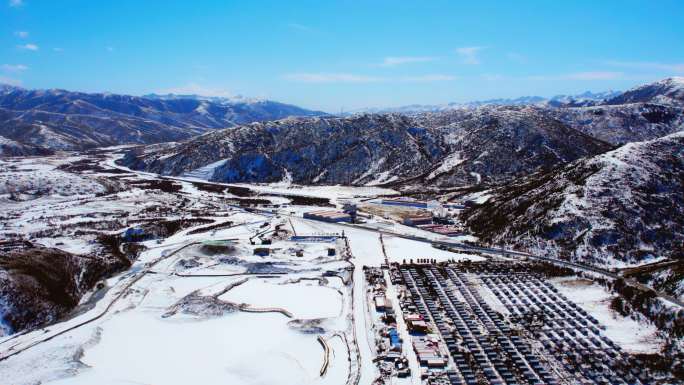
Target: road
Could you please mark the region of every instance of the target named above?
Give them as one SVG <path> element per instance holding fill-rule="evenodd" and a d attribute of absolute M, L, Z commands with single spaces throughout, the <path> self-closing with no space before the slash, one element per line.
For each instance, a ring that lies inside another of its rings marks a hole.
<path fill-rule="evenodd" d="M 596 273 L 611 279 L 618 279 L 622 276 L 611 271 L 597 267 L 524 252 L 509 249 L 475 246 L 453 241 L 436 240 L 409 234 L 403 234 L 356 224 L 335 223 L 333 224 L 343 228 L 347 227 L 366 230 L 381 234 L 389 235 L 415 241 L 450 247 L 454 247 L 462 249 L 497 255 L 505 254 L 511 256 L 515 256 L 533 259 L 543 261 L 570 268 Z M 632 286 L 645 290 L 653 290 L 658 297 L 680 307 L 684 308 L 684 302 L 663 292 L 657 291 L 632 279 L 625 279 L 626 282 Z M 278 214 L 287 217 L 295 217 L 301 220 L 301 217 L 275 210 L 266 210 L 249 208 L 248 212 L 259 213 L 270 216 Z M 107 166 L 124 170 L 128 172 L 149 176 L 158 176 L 153 174 L 132 170 L 126 167 L 115 164 L 113 158 L 105 162 Z M 218 185 L 226 185 L 228 184 L 213 182 L 205 182 Z M 180 181 L 189 182 L 183 178 L 172 178 Z"/>
<path fill-rule="evenodd" d="M 457 248 L 470 251 L 474 251 L 496 255 L 500 255 L 505 254 L 511 256 L 516 256 L 543 261 L 557 265 L 599 274 L 611 279 L 616 279 L 623 278 L 621 275 L 598 267 L 537 255 L 530 253 L 507 249 L 476 246 L 453 241 L 435 240 L 415 235 L 405 234 L 375 228 L 356 224 L 338 223 L 329 223 L 343 228 L 349 228 L 360 229 L 377 233 L 377 234 L 394 236 L 414 241 Z M 627 278 L 625 282 L 642 290 L 651 290 L 655 292 L 658 297 L 680 307 L 684 308 L 684 302 L 663 292 L 657 291 L 632 279 Z M 279 215 L 296 217 L 293 215 L 280 212 Z M 303 219 L 297 216 L 298 220 Z M 314 220 L 304 220 L 315 222 Z"/>

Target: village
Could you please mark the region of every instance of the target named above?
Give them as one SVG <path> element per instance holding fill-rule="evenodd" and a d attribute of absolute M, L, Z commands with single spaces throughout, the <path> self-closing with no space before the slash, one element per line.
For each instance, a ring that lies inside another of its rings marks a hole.
<path fill-rule="evenodd" d="M 129 186 L 104 196 L 88 196 L 78 202 L 55 194 L 16 204 L 3 231 L 7 234 L 29 234 L 28 239 L 15 236 L 3 248 L 24 242 L 74 250 L 96 246 L 104 233 L 121 249 L 135 248 L 138 253 L 130 268 L 99 283 L 72 314 L 52 326 L 0 338 L 0 371 L 12 384 L 53 379 L 50 383 L 106 383 L 121 376 L 140 382 L 189 383 L 202 373 L 207 378 L 226 378 L 221 363 L 226 356 L 237 365 L 228 369 L 230 382 L 243 383 L 248 377 L 275 384 L 315 383 L 443 385 L 452 384 L 648 384 L 655 373 L 635 353 L 653 353 L 664 346 L 652 328 L 623 317 L 616 327 L 604 302 L 590 307 L 577 303 L 579 290 L 564 284 L 578 279 L 572 269 L 560 282 L 551 263 L 480 247 L 459 222 L 459 212 L 474 202 L 441 202 L 405 197 L 389 189 L 216 184 L 185 178 L 162 178 L 117 167 L 113 161 L 119 154 L 71 159 L 81 167 L 67 176 L 84 186 L 105 180 Z M 52 227 L 34 227 L 44 208 L 50 206 Z M 198 356 L 205 357 L 195 373 L 183 372 L 184 362 Z M 33 159 L 17 167 L 17 173 L 38 167 Z M 74 213 L 98 221 L 75 222 Z M 168 335 L 177 336 L 179 343 L 167 344 Z M 592 291 L 604 293 L 602 289 L 591 283 Z M 264 371 L 265 361 L 274 371 Z"/>

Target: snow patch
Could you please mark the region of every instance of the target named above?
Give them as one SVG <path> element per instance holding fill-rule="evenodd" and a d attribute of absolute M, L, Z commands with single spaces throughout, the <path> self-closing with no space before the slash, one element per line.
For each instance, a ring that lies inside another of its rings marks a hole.
<path fill-rule="evenodd" d="M 461 153 L 456 152 L 455 153 L 449 154 L 443 161 L 440 166 L 428 175 L 427 179 L 432 179 L 438 175 L 451 170 L 465 161 L 465 160 L 460 157 Z"/>
<path fill-rule="evenodd" d="M 227 160 L 223 159 L 209 164 L 191 171 L 183 173 L 181 176 L 183 177 L 200 179 L 205 180 L 209 180 L 214 175 L 215 169 L 220 167 L 224 165 Z"/>
<path fill-rule="evenodd" d="M 630 318 L 624 317 L 610 309 L 610 302 L 615 296 L 610 293 L 603 287 L 588 280 L 573 278 L 559 278 L 549 280 L 562 294 L 595 317 L 602 325 L 606 326 L 604 334 L 627 351 L 634 353 L 655 353 L 660 351 L 663 342 L 656 335 L 657 329 L 654 325 L 638 322 Z"/>

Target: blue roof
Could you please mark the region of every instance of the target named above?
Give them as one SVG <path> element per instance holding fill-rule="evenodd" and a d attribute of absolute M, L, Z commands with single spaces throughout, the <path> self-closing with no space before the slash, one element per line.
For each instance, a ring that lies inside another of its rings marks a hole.
<path fill-rule="evenodd" d="M 391 345 L 398 347 L 401 347 L 401 344 L 399 336 L 397 331 L 393 328 L 392 327 L 389 331 Z"/>

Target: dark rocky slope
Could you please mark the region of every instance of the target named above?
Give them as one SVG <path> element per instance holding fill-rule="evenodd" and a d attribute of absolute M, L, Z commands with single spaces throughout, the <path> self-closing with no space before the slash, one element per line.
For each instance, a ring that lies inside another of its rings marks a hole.
<path fill-rule="evenodd" d="M 649 258 L 660 257 L 684 259 L 684 131 L 655 140 L 628 144 L 608 153 L 576 161 L 551 172 L 535 174 L 493 190 L 488 201 L 466 211 L 463 218 L 468 228 L 485 243 L 498 245 L 503 244 L 532 251 L 604 266 L 614 266 L 621 263 L 637 263 Z"/>
<path fill-rule="evenodd" d="M 64 316 L 76 306 L 85 292 L 89 290 L 101 279 L 129 266 L 130 262 L 123 258 L 96 256 L 79 256 L 58 249 L 30 246 L 0 253 L 0 325 L 7 332 L 16 332 L 52 323 Z"/>
<path fill-rule="evenodd" d="M 41 156 L 50 155 L 54 154 L 54 151 L 43 147 L 27 144 L 20 143 L 0 136 L 0 158 L 5 157 L 32 156 Z"/>
<path fill-rule="evenodd" d="M 286 180 L 301 184 L 425 184 L 445 186 L 500 182 L 582 157 L 606 151 L 611 148 L 608 144 L 592 138 L 566 126 L 541 109 L 513 106 L 428 114 L 412 117 L 397 114 L 377 115 L 366 114 L 343 118 L 288 119 L 274 122 L 257 123 L 203 135 L 191 141 L 157 151 L 128 155 L 122 163 L 135 168 L 167 175 L 201 175 L 215 181 L 232 182 L 276 182 Z"/>

